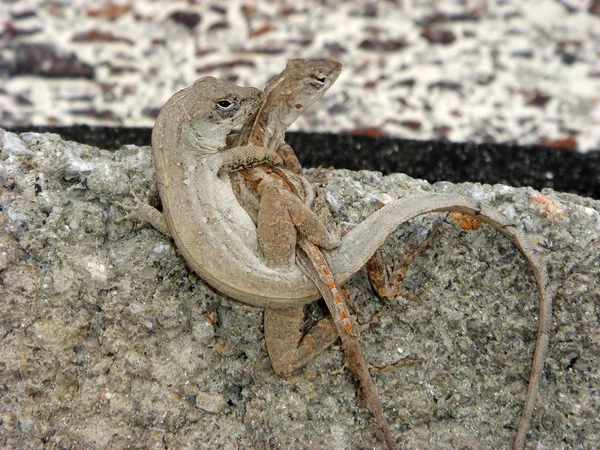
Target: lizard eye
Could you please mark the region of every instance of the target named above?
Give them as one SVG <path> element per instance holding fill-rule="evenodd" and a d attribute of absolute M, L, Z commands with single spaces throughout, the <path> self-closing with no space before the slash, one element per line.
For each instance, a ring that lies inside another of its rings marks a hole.
<path fill-rule="evenodd" d="M 218 100 L 217 105 L 220 107 L 224 109 L 226 109 L 230 108 L 233 104 L 232 102 L 227 99 L 223 99 L 219 101 Z"/>
<path fill-rule="evenodd" d="M 309 82 L 319 87 L 321 87 L 325 84 L 326 80 L 325 76 L 313 73 L 312 73 L 310 74 L 309 75 Z"/>
<path fill-rule="evenodd" d="M 214 108 L 217 114 L 224 119 L 228 119 L 234 116 L 239 110 L 241 106 L 241 102 L 239 98 L 234 95 L 230 95 L 230 96 L 216 100 L 214 104 Z"/>
<path fill-rule="evenodd" d="M 325 81 L 327 81 L 327 79 L 325 76 L 325 75 L 318 73 L 311 73 L 307 75 L 312 79 L 312 81 L 316 84 L 325 84 Z"/>

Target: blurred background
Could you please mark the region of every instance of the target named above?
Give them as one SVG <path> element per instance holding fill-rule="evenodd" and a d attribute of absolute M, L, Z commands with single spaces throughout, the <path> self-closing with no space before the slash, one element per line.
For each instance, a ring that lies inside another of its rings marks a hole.
<path fill-rule="evenodd" d="M 162 105 L 171 95 L 202 76 L 209 75 L 261 88 L 293 58 L 332 58 L 344 63 L 343 73 L 325 97 L 294 124 L 293 130 L 357 134 L 458 142 L 532 144 L 587 151 L 600 148 L 600 0 L 524 0 L 472 1 L 467 0 L 289 1 L 186 1 L 116 0 L 112 2 L 87 1 L 3 0 L 0 4 L 1 43 L 0 127 L 83 124 L 151 128 Z"/>

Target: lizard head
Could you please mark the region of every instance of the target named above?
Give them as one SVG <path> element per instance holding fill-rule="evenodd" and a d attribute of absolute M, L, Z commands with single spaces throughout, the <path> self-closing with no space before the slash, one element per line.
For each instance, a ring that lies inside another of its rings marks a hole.
<path fill-rule="evenodd" d="M 240 126 L 256 112 L 262 100 L 262 91 L 252 87 L 242 87 L 211 77 L 201 77 L 190 87 L 180 92 L 188 92 L 189 97 L 187 115 L 189 119 L 187 124 L 190 131 L 205 142 L 209 139 L 215 145 L 223 143 L 227 134 L 236 127 Z"/>
<path fill-rule="evenodd" d="M 286 103 L 288 113 L 285 121 L 287 126 L 291 125 L 303 111 L 307 109 L 320 99 L 338 78 L 342 69 L 342 64 L 333 60 L 314 61 L 302 59 L 295 59 L 288 62 L 284 71 L 267 84 L 264 90 L 266 96 L 277 87 L 277 92 L 282 98 L 272 100 Z"/>
<path fill-rule="evenodd" d="M 254 114 L 262 99 L 261 91 L 252 87 L 241 87 L 229 82 L 224 81 L 211 77 L 202 77 L 196 81 L 192 87 L 196 93 L 197 103 L 192 119 L 207 122 L 223 128 L 229 128 L 228 132 L 232 129 L 242 124 L 250 117 Z"/>

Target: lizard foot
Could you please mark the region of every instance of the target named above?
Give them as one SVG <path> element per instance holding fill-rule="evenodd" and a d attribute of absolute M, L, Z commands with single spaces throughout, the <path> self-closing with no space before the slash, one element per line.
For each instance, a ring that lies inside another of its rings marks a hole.
<path fill-rule="evenodd" d="M 133 205 L 126 203 L 118 201 L 111 201 L 110 204 L 119 207 L 127 213 L 126 215 L 115 220 L 114 222 L 118 224 L 123 223 L 127 221 L 131 221 L 135 220 L 144 221 L 143 217 L 143 213 L 141 213 L 146 205 L 149 205 L 149 195 L 150 191 L 147 190 L 143 199 L 140 198 L 134 190 L 131 184 L 129 184 L 130 195 L 133 197 L 135 204 Z"/>
<path fill-rule="evenodd" d="M 166 222 L 162 213 L 149 204 L 149 200 L 150 190 L 146 191 L 145 195 L 143 199 L 138 196 L 131 185 L 129 185 L 131 195 L 134 201 L 133 205 L 115 201 L 110 202 L 111 204 L 124 210 L 127 214 L 120 218 L 114 220 L 118 224 L 127 221 L 137 220 L 142 223 L 134 228 L 137 230 L 143 227 L 145 223 L 149 223 L 160 232 L 166 235 L 170 235 Z"/>
<path fill-rule="evenodd" d="M 327 179 L 325 175 L 326 173 L 330 172 L 335 169 L 333 167 L 325 168 L 321 167 L 323 166 L 319 166 L 309 175 L 306 176 L 310 183 L 312 184 L 325 182 Z"/>
<path fill-rule="evenodd" d="M 434 239 L 441 224 L 439 222 L 432 230 L 422 244 L 409 254 L 399 261 L 394 259 L 391 267 L 385 265 L 382 254 L 379 250 L 370 258 L 366 265 L 367 271 L 372 284 L 378 296 L 386 301 L 390 302 L 399 296 L 401 296 L 411 301 L 421 304 L 420 299 L 416 296 L 405 291 L 402 287 L 403 280 L 410 264 L 418 254 L 422 252 Z M 409 245 L 412 240 L 413 236 L 409 240 Z"/>

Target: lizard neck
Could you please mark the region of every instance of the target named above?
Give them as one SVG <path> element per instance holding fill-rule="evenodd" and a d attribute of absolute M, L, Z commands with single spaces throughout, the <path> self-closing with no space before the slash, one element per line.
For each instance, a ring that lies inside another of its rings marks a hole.
<path fill-rule="evenodd" d="M 195 157 L 202 159 L 206 157 L 217 153 L 226 146 L 226 134 L 222 133 L 217 125 L 211 124 L 205 124 L 201 127 L 186 127 L 182 129 L 181 140 L 179 144 L 179 148 L 182 153 L 187 153 Z"/>
<path fill-rule="evenodd" d="M 271 94 L 264 108 L 259 113 L 252 129 L 252 133 L 250 138 L 250 142 L 261 146 L 267 147 L 279 144 L 284 138 L 286 129 L 289 126 L 288 113 L 289 106 Z"/>

